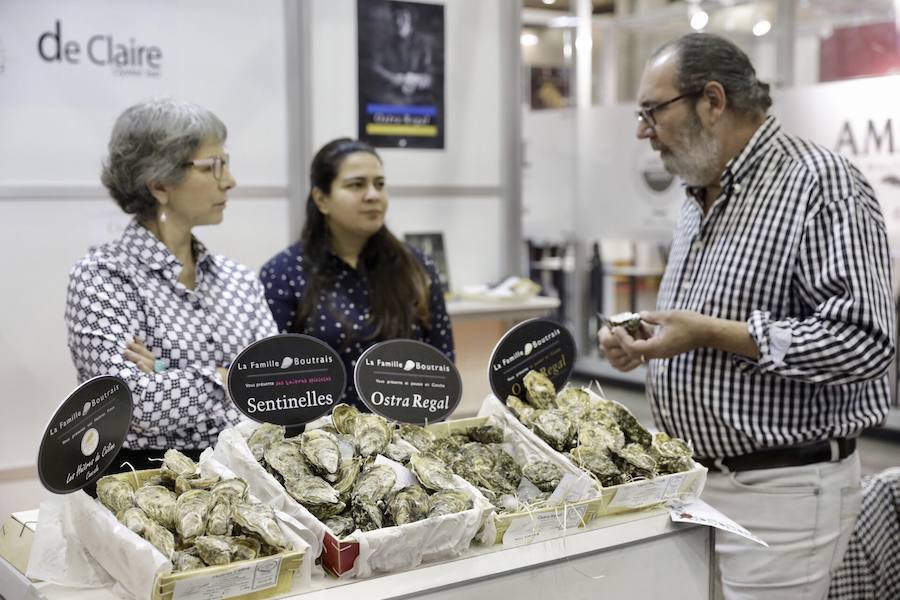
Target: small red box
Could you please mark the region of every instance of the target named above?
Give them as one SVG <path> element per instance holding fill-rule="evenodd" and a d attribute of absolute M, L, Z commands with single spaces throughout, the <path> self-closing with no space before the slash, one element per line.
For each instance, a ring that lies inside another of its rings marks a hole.
<path fill-rule="evenodd" d="M 332 535 L 326 532 L 323 539 L 322 564 L 325 569 L 333 575 L 339 576 L 348 571 L 352 568 L 359 554 L 359 543 L 355 541 L 339 541 Z"/>

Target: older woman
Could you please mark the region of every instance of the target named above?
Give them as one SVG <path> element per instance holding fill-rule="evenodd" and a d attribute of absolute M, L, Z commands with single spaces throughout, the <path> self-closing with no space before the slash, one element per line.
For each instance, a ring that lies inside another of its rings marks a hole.
<path fill-rule="evenodd" d="M 256 276 L 251 270 L 209 250 L 191 234 L 195 226 L 221 223 L 229 191 L 235 184 L 224 148 L 227 128 L 213 113 L 199 106 L 172 100 L 156 100 L 132 106 L 119 116 L 113 129 L 101 181 L 124 212 L 135 215 L 119 239 L 93 249 L 71 270 L 66 311 L 68 341 L 80 382 L 105 373 L 124 378 L 134 396 L 133 420 L 116 465 L 127 459 L 136 468 L 147 467 L 168 448 L 177 448 L 193 456 L 215 442 L 218 432 L 238 422 L 240 416 L 225 393 L 226 368 L 244 346 L 277 332 Z"/>
<path fill-rule="evenodd" d="M 267 298 L 279 328 L 283 331 L 303 333 L 322 339 L 338 351 L 348 372 L 348 386 L 343 400 L 365 410 L 354 390 L 352 373 L 358 358 L 369 347 L 379 341 L 397 338 L 410 338 L 428 343 L 454 359 L 452 331 L 435 265 L 431 259 L 399 241 L 384 224 L 388 203 L 383 165 L 374 148 L 363 142 L 344 138 L 332 141 L 318 151 L 311 164 L 311 186 L 306 205 L 306 220 L 300 240 L 268 261 L 260 272 Z"/>

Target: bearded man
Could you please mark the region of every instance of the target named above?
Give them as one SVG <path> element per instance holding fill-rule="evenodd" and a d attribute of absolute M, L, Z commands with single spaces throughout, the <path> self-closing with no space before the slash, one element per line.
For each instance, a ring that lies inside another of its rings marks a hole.
<path fill-rule="evenodd" d="M 766 115 L 771 103 L 768 85 L 759 82 L 747 55 L 732 43 L 715 35 L 691 34 L 663 46 L 648 60 L 639 87 L 638 135 L 659 152 L 667 170 L 685 180 L 686 192 L 655 312 L 642 313 L 643 327 L 634 338 L 623 328 L 602 328 L 598 334 L 601 350 L 613 366 L 625 372 L 647 362 L 647 391 L 657 425 L 664 431 L 692 441 L 700 461 L 710 469 L 703 498 L 769 543 L 767 548 L 729 533 L 717 537 L 716 549 L 724 597 L 779 599 L 823 598 L 849 541 L 860 503 L 860 464 L 854 441 L 862 431 L 885 421 L 889 405 L 888 371 L 895 351 L 895 323 L 888 244 L 884 220 L 873 191 L 859 170 L 844 157 L 784 132 L 776 118 Z"/>

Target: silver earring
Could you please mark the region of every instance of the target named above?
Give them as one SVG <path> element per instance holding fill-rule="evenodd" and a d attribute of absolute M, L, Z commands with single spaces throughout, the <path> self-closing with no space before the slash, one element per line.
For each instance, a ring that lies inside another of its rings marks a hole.
<path fill-rule="evenodd" d="M 166 215 L 164 211 L 165 210 L 160 210 L 159 219 L 160 223 L 165 223 L 167 219 Z"/>

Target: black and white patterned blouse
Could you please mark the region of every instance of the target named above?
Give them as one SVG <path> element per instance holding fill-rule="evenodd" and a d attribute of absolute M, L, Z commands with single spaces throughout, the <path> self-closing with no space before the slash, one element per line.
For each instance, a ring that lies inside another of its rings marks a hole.
<path fill-rule="evenodd" d="M 692 441 L 698 455 L 713 458 L 730 457 L 763 448 L 855 435 L 884 421 L 890 397 L 887 371 L 894 356 L 895 328 L 890 261 L 885 223 L 872 189 L 856 167 L 833 152 L 784 133 L 775 118 L 769 117 L 739 154 L 725 166 L 721 194 L 705 216 L 701 202 L 690 193 L 682 208 L 658 302 L 659 310 L 685 309 L 724 319 L 744 321 L 762 356 L 756 362 L 706 347 L 668 359 L 650 360 L 647 390 L 656 423 L 667 432 Z"/>
<path fill-rule="evenodd" d="M 347 372 L 347 387 L 343 400 L 363 410 L 369 410 L 358 400 L 352 376 L 357 360 L 366 349 L 382 340 L 370 339 L 376 325 L 370 321 L 371 305 L 368 282 L 364 275 L 333 254 L 330 254 L 331 266 L 338 274 L 333 288 L 322 291 L 314 312 L 308 321 L 305 333 L 326 342 L 340 354 Z M 260 271 L 266 297 L 279 330 L 286 333 L 293 323 L 299 304 L 308 285 L 302 262 L 303 256 L 303 243 L 296 243 L 269 260 Z M 406 246 L 424 267 L 430 279 L 430 296 L 431 328 L 426 330 L 418 324 L 413 324 L 411 339 L 427 342 L 455 361 L 454 345 L 450 321 L 436 267 L 432 259 L 410 246 Z"/>
<path fill-rule="evenodd" d="M 130 449 L 203 448 L 214 444 L 220 431 L 240 421 L 240 415 L 229 399 L 216 367 L 228 365 L 244 347 L 259 339 L 278 333 L 255 272 L 222 256 L 209 254 L 200 241 L 192 240 L 197 263 L 195 289 L 189 289 L 177 281 L 182 266 L 170 250 L 149 231 L 132 220 L 119 240 L 92 249 L 72 270 L 69 281 L 66 312 L 68 343 L 81 382 L 99 375 L 117 375 L 126 381 L 133 395 L 134 407 L 132 423 L 124 445 Z M 123 356 L 125 343 L 136 336 L 168 367 L 161 373 L 146 374 Z"/>

